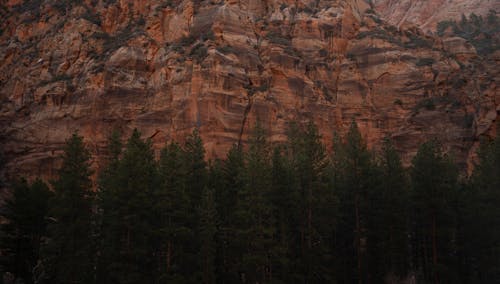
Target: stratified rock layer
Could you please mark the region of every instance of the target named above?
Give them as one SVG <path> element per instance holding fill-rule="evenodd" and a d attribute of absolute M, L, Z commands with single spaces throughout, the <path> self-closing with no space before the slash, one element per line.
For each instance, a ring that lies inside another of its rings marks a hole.
<path fill-rule="evenodd" d="M 437 25 L 440 21 L 449 20 L 460 20 L 463 15 L 468 16 L 473 13 L 477 15 L 486 16 L 490 10 L 500 11 L 500 1 L 492 0 L 371 0 L 375 8 L 382 16 L 386 20 L 395 25 L 400 26 L 406 22 L 415 24 L 425 31 L 435 31 Z"/>
<path fill-rule="evenodd" d="M 62 5 L 48 1 L 11 1 L 0 8 L 4 20 L 0 40 L 0 131 L 8 178 L 18 174 L 52 176 L 64 141 L 74 130 L 83 135 L 95 158 L 95 166 L 99 168 L 107 137 L 113 129 L 121 129 L 126 137 L 135 127 L 151 139 L 158 150 L 169 139 L 181 140 L 198 126 L 209 157 L 223 157 L 232 144 L 246 141 L 249 129 L 258 118 L 268 130 L 271 142 L 284 141 L 288 121 L 315 121 L 328 145 L 334 131 L 344 132 L 353 119 L 357 121 L 370 146 L 377 147 L 384 136 L 392 136 L 407 164 L 423 141 L 436 137 L 465 166 L 481 134 L 490 132 L 497 117 L 500 96 L 496 90 L 500 56 L 498 52 L 485 60 L 479 57 L 472 46 L 460 39 L 439 40 L 425 35 L 416 28 L 398 29 L 380 20 L 376 15 L 364 12 L 370 7 L 363 1 L 319 1 L 315 2 L 262 0 L 236 1 L 84 1 Z"/>

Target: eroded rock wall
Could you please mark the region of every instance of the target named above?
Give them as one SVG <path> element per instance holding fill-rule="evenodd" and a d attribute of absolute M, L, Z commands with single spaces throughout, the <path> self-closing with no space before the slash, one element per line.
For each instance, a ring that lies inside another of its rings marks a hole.
<path fill-rule="evenodd" d="M 366 11 L 370 7 L 363 1 L 282 1 L 274 0 L 184 1 L 89 1 L 73 2 L 39 0 L 3 2 L 0 44 L 0 142 L 6 162 L 6 175 L 53 176 L 63 142 L 74 130 L 83 135 L 95 158 L 94 167 L 100 168 L 107 137 L 113 129 L 122 129 L 126 138 L 135 127 L 152 140 L 158 150 L 169 139 L 181 140 L 198 126 L 209 157 L 223 157 L 232 144 L 246 141 L 249 129 L 258 118 L 268 130 L 270 141 L 284 141 L 288 121 L 315 121 L 328 145 L 334 131 L 344 132 L 353 119 L 357 121 L 370 146 L 376 148 L 384 137 L 391 136 L 408 163 L 422 141 L 438 138 L 465 168 L 480 135 L 490 132 L 499 110 L 500 97 L 497 91 L 499 52 L 487 59 L 479 58 L 471 45 L 459 39 L 442 40 L 428 36 L 416 28 L 396 28 Z"/>

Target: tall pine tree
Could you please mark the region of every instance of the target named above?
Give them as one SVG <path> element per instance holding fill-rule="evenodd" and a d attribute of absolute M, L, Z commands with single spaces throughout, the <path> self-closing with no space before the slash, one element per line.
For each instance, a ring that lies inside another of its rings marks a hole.
<path fill-rule="evenodd" d="M 236 237 L 240 243 L 240 247 L 243 248 L 240 265 L 240 282 L 259 283 L 271 282 L 272 278 L 272 264 L 275 256 L 274 235 L 274 222 L 272 212 L 272 208 L 268 198 L 271 184 L 270 167 L 270 149 L 265 137 L 265 132 L 258 121 L 249 140 L 249 148 L 246 158 L 246 165 L 243 177 L 244 184 L 242 189 L 239 193 L 238 207 L 235 212 L 238 219 L 237 233 Z"/>
<path fill-rule="evenodd" d="M 377 187 L 369 192 L 369 211 L 367 228 L 368 242 L 367 247 L 369 270 L 368 272 L 370 281 L 378 283 L 382 283 L 389 279 L 394 279 L 391 281 L 406 278 L 408 270 L 408 235 L 409 231 L 408 224 L 409 183 L 399 155 L 389 139 L 385 139 L 382 149 L 381 155 L 379 157 L 375 174 L 379 179 Z"/>
<path fill-rule="evenodd" d="M 100 280 L 104 283 L 134 283 L 143 282 L 152 283 L 157 275 L 157 271 L 154 242 L 154 225 L 155 217 L 153 208 L 154 190 L 158 184 L 157 168 L 150 142 L 142 140 L 139 131 L 134 130 L 128 141 L 119 161 L 116 161 L 116 170 L 109 170 L 109 174 L 101 180 L 101 191 L 109 191 L 102 193 L 103 217 L 106 226 L 102 226 L 103 249 L 101 253 L 100 270 L 105 272 Z"/>
<path fill-rule="evenodd" d="M 411 173 L 412 183 L 413 226 L 412 243 L 415 253 L 415 267 L 422 281 L 427 281 L 435 283 L 453 283 L 457 281 L 456 274 L 453 270 L 455 266 L 456 256 L 456 218 L 453 207 L 456 195 L 458 173 L 454 164 L 448 156 L 443 154 L 436 141 L 431 141 L 421 145 L 417 154 L 412 161 Z"/>
<path fill-rule="evenodd" d="M 190 261 L 191 257 L 187 255 L 189 247 L 193 245 L 191 241 L 194 237 L 194 229 L 192 225 L 191 209 L 188 195 L 186 191 L 185 181 L 187 174 L 185 166 L 184 153 L 180 146 L 177 143 L 173 142 L 165 146 L 161 153 L 159 165 L 160 184 L 155 193 L 155 211 L 158 219 L 157 246 L 158 265 L 160 273 L 160 283 L 186 283 L 191 276 L 191 265 Z"/>
<path fill-rule="evenodd" d="M 464 196 L 463 228 L 464 232 L 463 246 L 465 257 L 465 261 L 463 270 L 469 272 L 463 277 L 470 283 L 492 283 L 500 279 L 500 169 L 500 123 L 498 123 L 496 138 L 491 141 L 483 140 L 478 154 L 479 162 L 474 170 L 471 180 L 471 186 Z"/>
<path fill-rule="evenodd" d="M 333 165 L 333 182 L 339 197 L 339 222 L 336 228 L 335 235 L 335 247 L 337 259 L 336 271 L 337 281 L 341 283 L 351 283 L 355 282 L 362 283 L 367 281 L 367 273 L 366 244 L 367 234 L 368 198 L 369 193 L 376 187 L 373 170 L 372 161 L 372 155 L 368 150 L 366 144 L 361 135 L 355 121 L 353 120 L 343 144 L 337 136 L 334 142 Z"/>
<path fill-rule="evenodd" d="M 91 235 L 92 209 L 93 196 L 91 176 L 92 172 L 90 168 L 91 158 L 89 150 L 85 147 L 82 137 L 74 133 L 66 142 L 62 157 L 63 161 L 58 173 L 58 178 L 53 182 L 54 196 L 50 203 L 49 218 L 52 222 L 48 226 L 48 239 L 42 250 L 44 273 L 42 276 L 44 283 L 90 283 L 94 279 Z"/>
<path fill-rule="evenodd" d="M 1 215 L 7 221 L 1 225 L 2 234 L 0 243 L 2 252 L 1 261 L 5 271 L 11 273 L 17 280 L 26 283 L 33 283 L 34 278 L 33 271 L 39 260 L 40 246 L 42 238 L 46 232 L 48 206 L 48 202 L 52 194 L 45 183 L 39 179 L 35 180 L 31 185 L 24 179 L 15 183 L 11 198 L 7 199 Z"/>

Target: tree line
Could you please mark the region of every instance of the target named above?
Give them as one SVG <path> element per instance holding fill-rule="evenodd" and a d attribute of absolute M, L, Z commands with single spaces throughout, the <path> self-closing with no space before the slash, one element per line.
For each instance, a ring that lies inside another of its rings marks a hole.
<path fill-rule="evenodd" d="M 196 129 L 183 144 L 168 142 L 156 160 L 151 142 L 135 130 L 124 144 L 119 132 L 112 133 L 108 141 L 106 167 L 98 173 L 98 190 L 93 190 L 90 152 L 76 132 L 67 140 L 57 179 L 51 182 L 51 188 L 39 179 L 29 183 L 25 179 L 16 183 L 2 213 L 7 222 L 2 225 L 1 256 L 4 278 L 29 283 L 394 283 L 413 278 L 418 283 L 494 283 L 500 279 L 500 138 L 483 142 L 478 153 L 478 162 L 471 177 L 462 178 L 451 157 L 433 140 L 421 145 L 409 168 L 404 168 L 399 155 L 388 138 L 378 151 L 368 149 L 354 121 L 345 137 L 335 135 L 331 152 L 327 151 L 315 124 L 290 123 L 287 142 L 275 146 L 267 141 L 265 130 L 257 122 L 245 148 L 234 146 L 223 159 L 206 162 L 202 141 Z"/>

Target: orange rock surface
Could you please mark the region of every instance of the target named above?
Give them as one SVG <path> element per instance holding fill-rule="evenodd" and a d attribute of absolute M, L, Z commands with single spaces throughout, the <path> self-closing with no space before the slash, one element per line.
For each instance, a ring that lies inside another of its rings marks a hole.
<path fill-rule="evenodd" d="M 136 127 L 160 149 L 168 139 L 181 140 L 198 126 L 209 157 L 223 157 L 232 144 L 246 141 L 249 129 L 258 118 L 268 130 L 271 142 L 284 141 L 287 124 L 291 120 L 316 122 L 325 141 L 329 145 L 334 131 L 344 132 L 355 118 L 370 146 L 377 148 L 383 137 L 392 136 L 407 165 L 423 140 L 438 138 L 464 168 L 476 147 L 479 136 L 490 132 L 499 112 L 500 98 L 497 88 L 499 52 L 486 59 L 478 57 L 473 47 L 461 39 L 433 39 L 414 27 L 399 29 L 364 11 L 370 7 L 362 0 L 326 1 L 231 0 L 191 1 L 182 0 L 162 1 L 121 0 L 117 1 L 77 1 L 54 7 L 54 1 L 34 1 L 10 1 L 1 5 L 0 66 L 0 142 L 5 162 L 5 175 L 53 176 L 64 140 L 75 131 L 83 135 L 95 158 L 94 167 L 99 168 L 107 137 L 113 129 L 121 129 L 126 137 Z"/>

